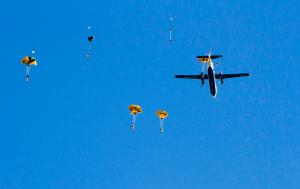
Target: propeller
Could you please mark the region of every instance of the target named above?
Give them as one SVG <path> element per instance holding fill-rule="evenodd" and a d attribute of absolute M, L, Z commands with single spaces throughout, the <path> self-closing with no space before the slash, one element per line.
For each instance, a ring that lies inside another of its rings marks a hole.
<path fill-rule="evenodd" d="M 202 83 L 201 87 L 203 87 L 205 82 L 204 81 L 204 74 L 205 73 L 201 72 L 201 79 L 200 77 L 201 81 L 201 85 Z"/>
<path fill-rule="evenodd" d="M 222 76 L 223 72 L 222 71 L 218 74 L 220 74 L 220 82 L 223 86 L 224 82 L 224 78 Z"/>

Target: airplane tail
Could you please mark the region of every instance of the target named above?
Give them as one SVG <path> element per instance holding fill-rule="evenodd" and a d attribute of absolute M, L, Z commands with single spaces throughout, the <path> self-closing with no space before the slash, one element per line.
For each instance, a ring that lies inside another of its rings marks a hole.
<path fill-rule="evenodd" d="M 210 55 L 211 60 L 212 59 L 216 59 L 221 58 L 224 56 L 220 55 Z M 197 56 L 198 59 L 207 59 L 210 57 L 206 55 L 204 56 Z"/>

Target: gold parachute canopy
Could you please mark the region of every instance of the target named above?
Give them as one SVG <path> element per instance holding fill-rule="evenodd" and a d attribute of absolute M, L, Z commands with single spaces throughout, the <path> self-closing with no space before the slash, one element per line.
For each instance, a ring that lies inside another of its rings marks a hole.
<path fill-rule="evenodd" d="M 167 112 L 163 110 L 158 110 L 156 113 L 156 114 L 160 119 L 164 119 L 168 116 L 168 112 Z"/>
<path fill-rule="evenodd" d="M 159 117 L 160 121 L 160 132 L 163 133 L 164 131 L 164 124 L 163 123 L 165 118 L 168 117 L 168 112 L 163 110 L 158 110 L 157 112 L 156 110 L 156 115 Z"/>
<path fill-rule="evenodd" d="M 142 108 L 138 105 L 131 105 L 127 108 L 130 110 L 130 114 L 141 114 L 142 112 Z"/>
<path fill-rule="evenodd" d="M 37 65 L 37 62 L 35 58 L 34 57 L 26 56 L 23 58 L 22 57 L 21 63 L 28 65 Z"/>
<path fill-rule="evenodd" d="M 37 62 L 35 58 L 31 56 L 26 56 L 22 58 L 21 61 L 22 64 L 26 65 L 26 75 L 25 80 L 28 81 L 29 81 L 30 75 L 30 71 L 31 67 L 37 65 Z M 36 53 L 34 52 L 36 51 L 32 51 L 32 54 Z"/>
<path fill-rule="evenodd" d="M 140 115 L 142 112 L 142 108 L 138 105 L 131 105 L 127 108 L 130 110 L 130 113 L 132 117 L 132 122 L 131 127 L 134 131 L 135 127 L 136 119 L 139 113 Z"/>

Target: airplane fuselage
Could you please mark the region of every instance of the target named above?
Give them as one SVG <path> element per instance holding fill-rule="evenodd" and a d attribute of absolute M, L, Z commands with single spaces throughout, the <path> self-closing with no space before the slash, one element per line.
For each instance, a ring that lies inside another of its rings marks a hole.
<path fill-rule="evenodd" d="M 208 70 L 207 72 L 209 84 L 210 92 L 213 97 L 216 97 L 217 93 L 217 89 L 215 75 L 213 62 L 210 60 L 208 63 Z"/>

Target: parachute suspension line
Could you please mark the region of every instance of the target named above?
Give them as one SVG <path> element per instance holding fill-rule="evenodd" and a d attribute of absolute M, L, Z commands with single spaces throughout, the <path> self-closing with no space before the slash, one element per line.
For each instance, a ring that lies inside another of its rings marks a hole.
<path fill-rule="evenodd" d="M 92 54 L 92 48 L 90 43 L 86 54 L 86 58 L 89 58 Z"/>
<path fill-rule="evenodd" d="M 28 81 L 29 81 L 30 75 L 30 65 L 26 65 L 26 75 L 25 80 Z"/>
<path fill-rule="evenodd" d="M 135 128 L 135 125 L 137 114 L 132 114 L 132 122 L 131 127 L 134 131 Z"/>
<path fill-rule="evenodd" d="M 92 41 L 89 41 L 88 47 L 88 51 L 87 54 L 89 58 L 92 54 Z M 91 36 L 93 35 L 88 35 Z"/>
<path fill-rule="evenodd" d="M 163 133 L 164 132 L 163 123 L 163 119 L 160 119 L 160 132 Z"/>
<path fill-rule="evenodd" d="M 136 120 L 137 114 L 133 114 L 132 117 L 133 115 L 133 124 L 135 124 Z"/>
<path fill-rule="evenodd" d="M 90 26 L 88 26 L 88 47 L 86 55 L 86 58 L 89 58 L 92 54 L 92 42 L 94 38 L 92 34 L 92 27 Z"/>

